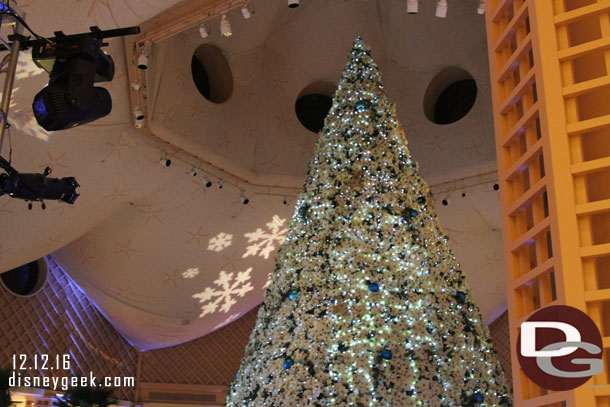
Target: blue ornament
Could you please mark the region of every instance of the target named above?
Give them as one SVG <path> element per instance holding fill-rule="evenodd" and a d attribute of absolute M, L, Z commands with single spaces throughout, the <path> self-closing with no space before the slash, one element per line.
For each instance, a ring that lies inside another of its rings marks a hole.
<path fill-rule="evenodd" d="M 475 392 L 473 396 L 474 401 L 479 404 L 483 403 L 484 399 L 484 396 L 479 392 Z"/>
<path fill-rule="evenodd" d="M 298 290 L 295 289 L 290 291 L 288 296 L 291 301 L 297 298 L 298 298 Z"/>
<path fill-rule="evenodd" d="M 286 358 L 284 362 L 283 367 L 288 370 L 289 369 L 292 367 L 294 363 L 292 359 L 290 358 Z"/>
<path fill-rule="evenodd" d="M 355 105 L 355 107 L 356 111 L 361 112 L 365 110 L 366 110 L 366 104 L 364 101 L 360 100 Z"/>
<path fill-rule="evenodd" d="M 381 357 L 386 360 L 390 360 L 392 358 L 392 354 L 390 350 L 389 349 L 385 349 L 381 351 Z"/>
<path fill-rule="evenodd" d="M 371 292 L 378 292 L 380 289 L 380 287 L 378 283 L 376 283 L 372 282 L 374 283 L 369 283 L 368 287 Z"/>
<path fill-rule="evenodd" d="M 402 212 L 402 216 L 405 220 L 409 221 L 413 218 L 415 218 L 418 214 L 417 210 L 410 208 L 405 208 Z"/>
<path fill-rule="evenodd" d="M 466 294 L 463 292 L 459 291 L 456 293 L 456 297 L 460 302 L 464 302 L 466 298 Z"/>

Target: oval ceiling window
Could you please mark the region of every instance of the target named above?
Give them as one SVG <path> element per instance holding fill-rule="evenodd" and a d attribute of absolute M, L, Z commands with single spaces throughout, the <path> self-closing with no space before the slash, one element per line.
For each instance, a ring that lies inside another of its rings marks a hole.
<path fill-rule="evenodd" d="M 208 100 L 217 104 L 225 102 L 230 98 L 233 90 L 233 79 L 232 72 L 225 58 L 219 49 L 209 44 L 203 44 L 196 49 L 193 55 L 191 63 L 191 69 L 193 80 L 199 92 Z"/>
<path fill-rule="evenodd" d="M 434 123 L 444 125 L 457 122 L 468 114 L 474 105 L 477 95 L 477 89 L 476 82 L 472 76 L 465 70 L 455 67 L 451 67 L 445 69 L 434 78 L 429 85 L 424 96 L 424 111 L 428 119 Z"/>
<path fill-rule="evenodd" d="M 28 297 L 37 294 L 44 286 L 47 280 L 48 272 L 48 268 L 45 260 L 42 258 L 0 274 L 0 281 L 5 288 L 14 295 L 22 297 Z"/>
<path fill-rule="evenodd" d="M 332 97 L 336 89 L 335 85 L 325 82 L 316 82 L 305 87 L 300 93 L 295 103 L 295 112 L 300 123 L 307 129 L 312 132 L 317 133 L 323 129 L 324 121 L 332 105 Z"/>

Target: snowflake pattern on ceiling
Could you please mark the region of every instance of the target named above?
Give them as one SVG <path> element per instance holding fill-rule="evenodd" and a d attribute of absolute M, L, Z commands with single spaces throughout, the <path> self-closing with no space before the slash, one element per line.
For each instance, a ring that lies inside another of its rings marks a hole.
<path fill-rule="evenodd" d="M 198 268 L 190 268 L 188 269 L 182 273 L 182 277 L 185 279 L 191 279 L 197 276 L 200 272 Z"/>
<path fill-rule="evenodd" d="M 274 215 L 271 221 L 266 224 L 268 231 L 265 231 L 259 228 L 254 232 L 246 233 L 245 236 L 250 244 L 247 248 L 247 252 L 241 257 L 244 258 L 253 255 L 258 255 L 268 259 L 269 255 L 280 245 L 286 240 L 287 229 L 283 227 L 287 219 L 282 219 L 278 216 Z"/>
<path fill-rule="evenodd" d="M 193 295 L 193 298 L 197 298 L 202 305 L 201 310 L 200 318 L 215 312 L 220 305 L 220 312 L 229 312 L 231 308 L 236 302 L 235 297 L 242 297 L 248 292 L 254 289 L 250 282 L 252 266 L 245 271 L 238 272 L 236 277 L 233 281 L 234 272 L 229 272 L 221 271 L 218 279 L 213 282 L 218 288 L 207 287 L 203 292 Z"/>
<path fill-rule="evenodd" d="M 212 251 L 219 252 L 230 246 L 231 246 L 232 242 L 233 234 L 227 234 L 222 232 L 209 240 L 208 249 Z"/>
<path fill-rule="evenodd" d="M 262 288 L 265 290 L 269 288 L 271 284 L 271 280 L 272 276 L 273 273 L 269 273 L 265 284 Z"/>

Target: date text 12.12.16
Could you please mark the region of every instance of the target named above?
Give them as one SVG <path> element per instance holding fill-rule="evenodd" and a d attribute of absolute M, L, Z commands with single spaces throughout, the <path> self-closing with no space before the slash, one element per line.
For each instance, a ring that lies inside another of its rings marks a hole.
<path fill-rule="evenodd" d="M 70 370 L 70 354 L 50 356 L 48 354 L 34 355 L 32 358 L 25 354 L 13 354 L 13 371 L 22 370 Z"/>

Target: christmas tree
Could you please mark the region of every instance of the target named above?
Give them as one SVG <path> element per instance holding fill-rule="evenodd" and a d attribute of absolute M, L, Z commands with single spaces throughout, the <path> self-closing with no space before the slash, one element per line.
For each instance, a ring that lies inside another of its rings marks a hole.
<path fill-rule="evenodd" d="M 425 406 L 429 407 L 512 406 L 511 396 L 485 326 L 441 228 L 429 197 L 427 184 L 421 179 L 407 149 L 404 133 L 396 119 L 395 107 L 385 94 L 378 69 L 366 44 L 359 37 L 355 42 L 310 164 L 304 191 L 299 197 L 286 242 L 279 252 L 275 270 L 239 371 L 228 393 L 226 406 L 236 407 L 255 406 L 282 407 L 305 406 Z"/>

